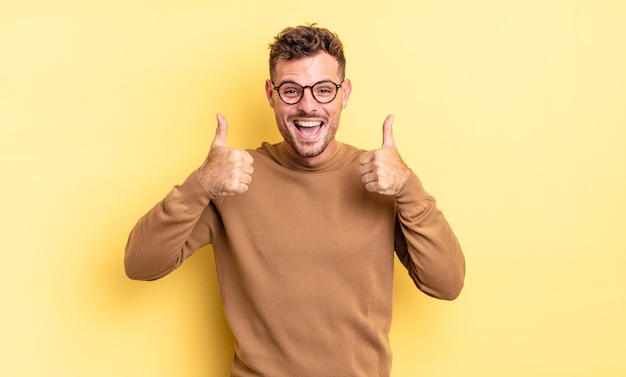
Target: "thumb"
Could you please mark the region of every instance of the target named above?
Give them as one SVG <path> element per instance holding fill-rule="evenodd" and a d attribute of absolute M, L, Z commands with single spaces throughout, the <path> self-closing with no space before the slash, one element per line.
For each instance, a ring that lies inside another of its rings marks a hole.
<path fill-rule="evenodd" d="M 383 140 L 382 147 L 395 148 L 395 143 L 393 135 L 392 124 L 393 124 L 394 116 L 392 115 L 388 115 L 385 120 L 383 124 Z"/>
<path fill-rule="evenodd" d="M 217 117 L 218 126 L 217 127 L 215 136 L 211 146 L 227 146 L 226 140 L 227 138 L 228 125 L 226 120 L 223 115 L 218 113 L 216 117 Z"/>

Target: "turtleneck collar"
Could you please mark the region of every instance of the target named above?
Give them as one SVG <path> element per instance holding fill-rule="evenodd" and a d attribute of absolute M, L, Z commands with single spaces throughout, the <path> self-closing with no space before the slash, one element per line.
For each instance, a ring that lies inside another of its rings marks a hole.
<path fill-rule="evenodd" d="M 283 141 L 275 144 L 263 143 L 263 148 L 281 165 L 298 170 L 311 172 L 327 170 L 332 168 L 343 156 L 346 150 L 345 145 L 337 141 L 336 142 L 336 150 L 326 159 L 316 164 L 312 165 L 306 164 L 289 154 L 286 149 Z"/>

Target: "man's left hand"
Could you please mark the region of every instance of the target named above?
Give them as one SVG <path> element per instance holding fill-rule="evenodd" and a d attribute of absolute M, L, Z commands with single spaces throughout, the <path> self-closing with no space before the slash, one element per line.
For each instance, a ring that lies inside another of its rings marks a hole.
<path fill-rule="evenodd" d="M 386 195 L 397 195 L 411 176 L 411 170 L 403 161 L 396 148 L 393 136 L 392 124 L 394 119 L 393 115 L 388 115 L 383 124 L 383 142 L 381 148 L 364 153 L 361 157 L 359 161 L 361 165 L 359 171 L 366 189 L 371 192 L 375 192 Z"/>

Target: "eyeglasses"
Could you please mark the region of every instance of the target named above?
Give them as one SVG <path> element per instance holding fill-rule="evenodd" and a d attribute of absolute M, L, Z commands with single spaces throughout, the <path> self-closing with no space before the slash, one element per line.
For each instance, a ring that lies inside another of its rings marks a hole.
<path fill-rule="evenodd" d="M 326 104 L 332 102 L 336 96 L 339 88 L 341 88 L 343 83 L 338 85 L 329 80 L 324 80 L 309 86 L 302 86 L 294 82 L 284 82 L 278 86 L 274 86 L 273 89 L 277 91 L 280 98 L 283 102 L 290 105 L 297 104 L 303 98 L 305 89 L 310 88 L 313 97 L 319 104 Z"/>

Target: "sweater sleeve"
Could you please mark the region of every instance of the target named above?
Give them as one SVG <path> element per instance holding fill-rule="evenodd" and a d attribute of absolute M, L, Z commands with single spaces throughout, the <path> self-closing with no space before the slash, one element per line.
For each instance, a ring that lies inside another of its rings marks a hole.
<path fill-rule="evenodd" d="M 195 170 L 183 183 L 174 187 L 163 200 L 158 203 L 140 219 L 130 233 L 125 250 L 124 264 L 126 273 L 129 278 L 137 280 L 154 280 L 162 277 L 170 273 L 199 248 L 211 242 L 208 230 L 196 229 L 200 218 L 212 199 L 209 193 L 201 186 Z"/>
<path fill-rule="evenodd" d="M 452 300 L 459 296 L 464 284 L 465 272 L 465 259 L 458 241 L 442 212 L 437 208 L 435 199 L 425 191 L 417 176 L 413 173 L 406 185 L 396 196 L 397 207 L 396 252 L 401 262 L 407 269 L 416 286 L 426 294 L 441 299 Z"/>

